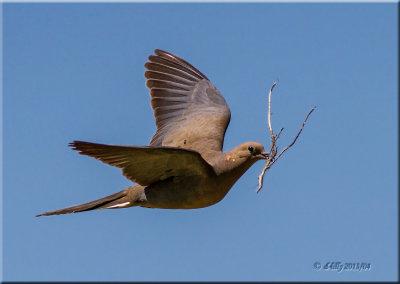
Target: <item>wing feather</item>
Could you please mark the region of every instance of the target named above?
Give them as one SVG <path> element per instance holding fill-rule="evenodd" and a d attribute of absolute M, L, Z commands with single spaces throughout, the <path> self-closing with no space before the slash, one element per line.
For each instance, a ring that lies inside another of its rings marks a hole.
<path fill-rule="evenodd" d="M 230 120 L 230 110 L 223 97 L 218 90 L 208 79 L 205 75 L 185 60 L 173 54 L 160 50 L 155 50 L 155 55 L 149 55 L 149 61 L 145 65 L 146 69 L 145 76 L 147 79 L 146 86 L 150 89 L 151 103 L 154 113 L 156 122 L 157 130 L 150 143 L 150 146 L 157 147 L 163 146 L 180 147 L 184 147 L 198 151 L 201 155 L 205 150 L 189 143 L 182 146 L 182 141 L 197 141 L 196 145 L 201 145 L 202 140 L 207 141 L 207 150 L 221 151 L 225 132 Z M 199 126 L 201 129 L 196 130 Z"/>
<path fill-rule="evenodd" d="M 208 176 L 214 172 L 212 168 L 201 156 L 198 152 L 184 149 L 169 147 L 142 147 L 122 146 L 108 145 L 79 141 L 75 141 L 69 144 L 75 150 L 79 151 L 80 154 L 90 156 L 110 165 L 121 168 L 124 176 L 133 181 L 141 185 L 145 186 L 165 179 L 171 177 L 183 176 L 187 177 L 194 176 Z"/>

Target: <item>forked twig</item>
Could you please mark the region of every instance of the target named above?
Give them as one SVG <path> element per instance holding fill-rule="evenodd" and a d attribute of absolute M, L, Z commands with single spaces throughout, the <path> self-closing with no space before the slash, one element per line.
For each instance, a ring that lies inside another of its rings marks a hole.
<path fill-rule="evenodd" d="M 302 124 L 302 125 L 299 131 L 294 139 L 291 144 L 286 147 L 286 148 L 282 150 L 276 158 L 271 165 L 276 161 L 277 161 L 282 154 L 291 147 L 293 146 L 300 135 L 307 120 L 310 115 L 317 107 L 318 106 L 314 106 L 309 112 L 306 117 Z"/>
<path fill-rule="evenodd" d="M 272 92 L 278 81 L 275 81 L 270 89 L 268 97 L 268 126 L 271 138 L 271 146 L 266 160 L 266 164 L 258 178 L 259 184 L 258 188 L 256 192 L 258 193 L 261 189 L 263 185 L 263 179 L 266 171 L 271 168 L 271 167 L 281 156 L 284 152 L 293 146 L 300 135 L 306 122 L 308 118 L 311 114 L 318 106 L 313 107 L 309 112 L 303 122 L 300 129 L 297 134 L 293 141 L 277 155 L 277 151 L 278 147 L 277 148 L 276 142 L 280 135 L 283 130 L 283 128 L 276 134 L 274 134 L 271 122 L 271 98 Z"/>

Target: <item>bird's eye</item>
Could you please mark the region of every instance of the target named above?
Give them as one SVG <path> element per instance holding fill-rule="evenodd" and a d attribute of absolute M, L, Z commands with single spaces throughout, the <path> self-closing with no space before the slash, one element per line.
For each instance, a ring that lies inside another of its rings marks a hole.
<path fill-rule="evenodd" d="M 251 146 L 249 146 L 248 149 L 251 153 L 252 152 L 254 151 L 254 148 Z"/>

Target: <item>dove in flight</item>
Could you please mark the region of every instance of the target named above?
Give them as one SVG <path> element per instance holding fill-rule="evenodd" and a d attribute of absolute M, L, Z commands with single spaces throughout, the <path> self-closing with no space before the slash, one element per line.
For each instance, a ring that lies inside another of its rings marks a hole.
<path fill-rule="evenodd" d="M 148 146 L 122 146 L 108 145 L 79 141 L 68 144 L 80 154 L 89 156 L 121 169 L 124 176 L 136 184 L 109 196 L 90 202 L 37 215 L 43 216 L 73 213 L 97 209 L 115 209 L 135 206 L 170 209 L 191 209 L 207 207 L 221 201 L 239 178 L 257 161 L 269 157 L 262 145 L 256 142 L 249 142 L 242 144 L 227 152 L 222 152 L 224 137 L 231 116 L 229 107 L 221 94 L 206 76 L 186 61 L 171 53 L 156 49 L 154 55 L 150 55 L 145 67 L 146 86 L 150 89 L 151 103 L 155 118 L 157 129 Z"/>

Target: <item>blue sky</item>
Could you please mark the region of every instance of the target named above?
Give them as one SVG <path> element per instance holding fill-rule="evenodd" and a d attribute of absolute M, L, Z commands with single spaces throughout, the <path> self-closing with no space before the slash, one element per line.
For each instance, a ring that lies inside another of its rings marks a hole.
<path fill-rule="evenodd" d="M 205 4 L 3 4 L 3 280 L 125 281 L 166 280 L 302 280 L 397 280 L 398 203 L 397 180 L 398 165 L 397 4 Z M 226 136 L 224 149 L 228 150 L 243 142 L 255 140 L 269 146 L 266 118 L 266 94 L 273 81 L 280 79 L 273 95 L 273 124 L 275 129 L 286 127 L 278 143 L 283 147 L 290 143 L 309 109 L 317 105 L 297 143 L 267 173 L 263 190 L 256 195 L 257 177 L 264 164 L 257 162 L 235 185 L 222 202 L 211 207 L 195 210 L 168 210 L 137 208 L 95 211 L 59 216 L 35 218 L 38 213 L 90 201 L 121 190 L 132 184 L 117 169 L 80 155 L 68 148 L 67 144 L 74 140 L 123 145 L 148 145 L 155 128 L 144 76 L 144 64 L 156 48 L 167 50 L 189 61 L 207 76 L 223 94 L 231 109 L 232 117 Z M 370 271 L 338 271 L 312 268 L 315 262 L 370 263 Z"/>

